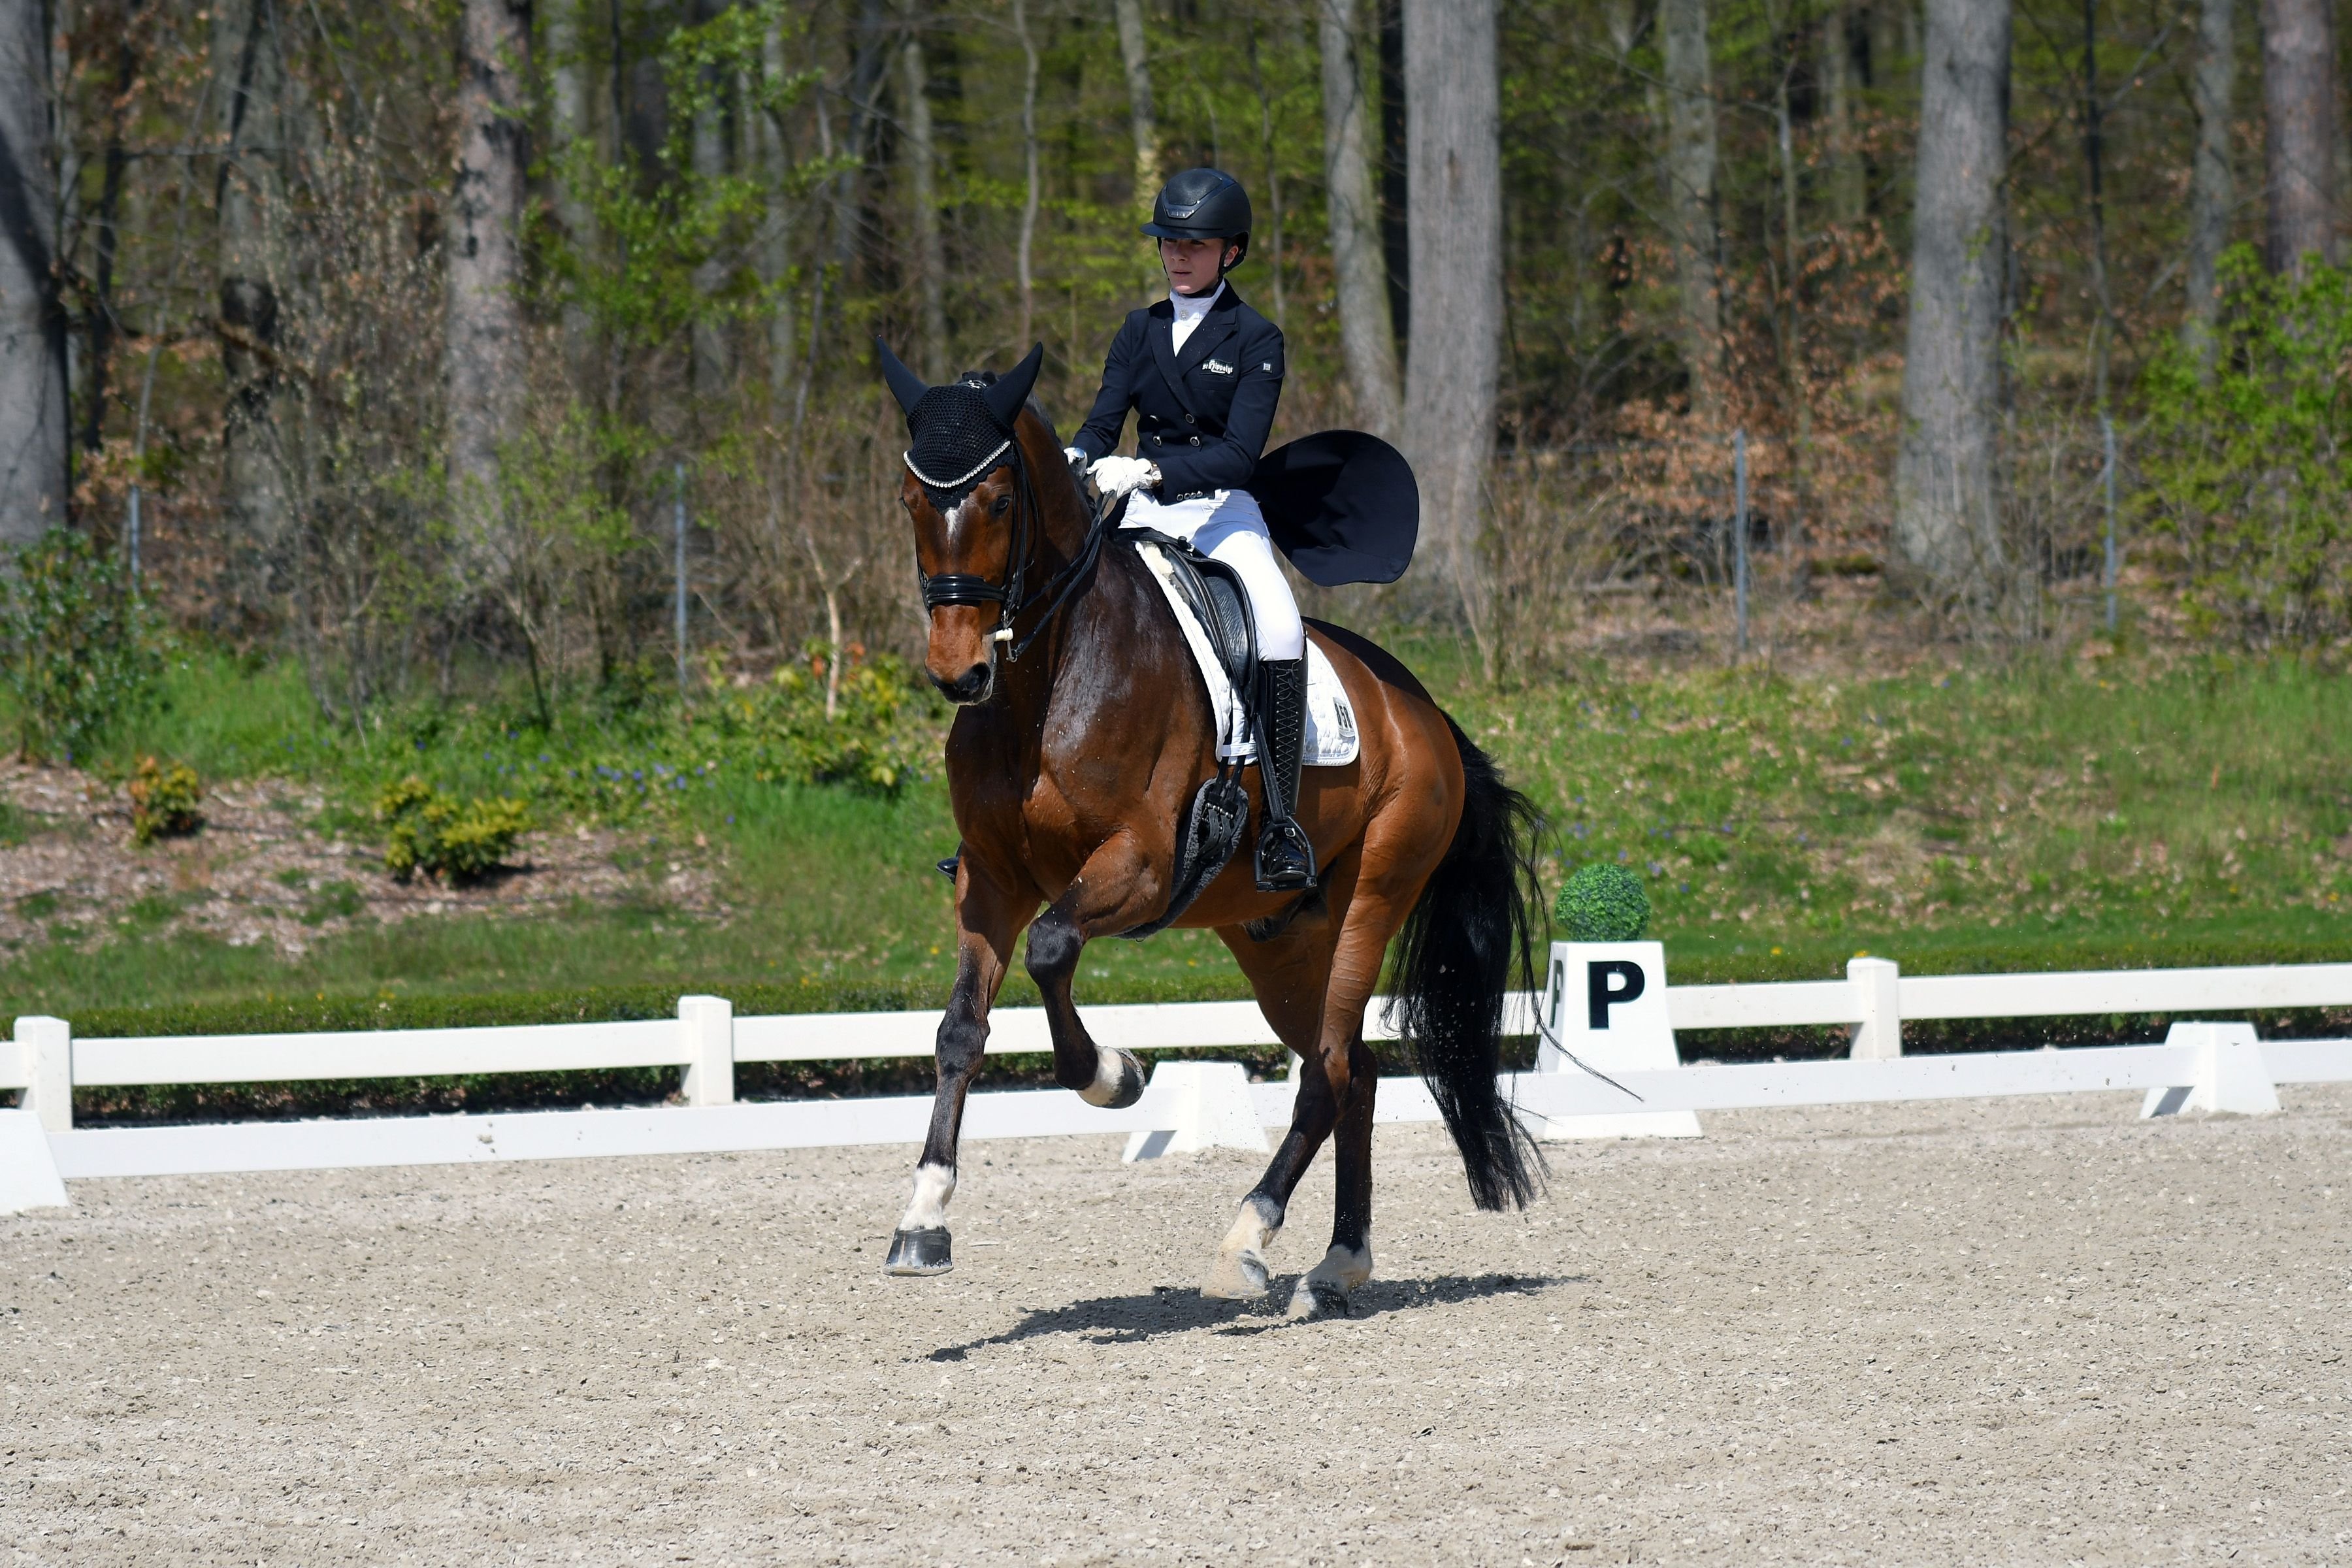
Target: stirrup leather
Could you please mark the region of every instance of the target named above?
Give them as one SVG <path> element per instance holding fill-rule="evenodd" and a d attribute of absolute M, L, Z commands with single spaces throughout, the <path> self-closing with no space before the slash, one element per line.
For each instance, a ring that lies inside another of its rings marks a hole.
<path fill-rule="evenodd" d="M 1256 884 L 1261 891 L 1302 891 L 1317 886 L 1318 868 L 1312 843 L 1295 819 L 1300 781 L 1306 708 L 1307 659 L 1259 660 L 1255 735 L 1265 804 L 1265 821 L 1254 855 Z"/>

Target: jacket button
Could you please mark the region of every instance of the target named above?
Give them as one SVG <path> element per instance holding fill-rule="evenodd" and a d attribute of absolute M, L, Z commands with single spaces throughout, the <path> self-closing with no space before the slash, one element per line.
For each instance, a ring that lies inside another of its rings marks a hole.
<path fill-rule="evenodd" d="M 1196 416 L 1188 412 L 1185 416 L 1186 424 L 1192 425 L 1197 423 Z"/>
<path fill-rule="evenodd" d="M 1202 444 L 1201 439 L 1197 435 L 1189 438 L 1189 444 L 1192 447 L 1197 447 Z"/>

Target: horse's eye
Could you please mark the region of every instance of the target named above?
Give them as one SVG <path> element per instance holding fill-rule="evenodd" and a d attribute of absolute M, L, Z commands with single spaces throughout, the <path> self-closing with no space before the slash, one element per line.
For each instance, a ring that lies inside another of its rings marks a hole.
<path fill-rule="evenodd" d="M 992 515 L 1002 518 L 1009 512 L 1011 506 L 1011 497 L 1007 495 L 997 498 L 991 508 Z"/>

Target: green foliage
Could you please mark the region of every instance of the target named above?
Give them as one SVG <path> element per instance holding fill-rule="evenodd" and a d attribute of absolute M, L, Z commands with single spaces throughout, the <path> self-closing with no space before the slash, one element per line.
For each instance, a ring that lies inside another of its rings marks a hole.
<path fill-rule="evenodd" d="M 937 757 L 937 733 L 908 723 L 922 709 L 904 662 L 887 652 L 868 659 L 856 644 L 840 655 L 823 643 L 811 643 L 801 663 L 782 665 L 765 687 L 727 693 L 710 704 L 709 728 L 719 754 L 746 764 L 761 783 L 837 784 L 887 795 Z M 827 676 L 836 679 L 828 713 Z M 843 667 L 835 673 L 827 668 L 837 656 Z"/>
<path fill-rule="evenodd" d="M 2251 247 L 2238 247 L 2225 257 L 2221 274 L 2225 307 L 2215 331 L 2214 361 L 2208 374 L 2189 342 L 2174 342 L 2160 353 L 2147 380 L 2147 420 L 2137 506 L 2157 547 L 2179 558 L 2193 620 L 2252 642 L 2321 640 L 2352 629 L 2352 272 L 2313 262 L 2302 278 L 2267 275 Z"/>
<path fill-rule="evenodd" d="M 194 769 L 181 761 L 165 765 L 152 755 L 142 756 L 126 788 L 131 803 L 133 838 L 139 845 L 148 845 L 160 837 L 181 836 L 194 832 L 202 825 L 200 780 Z"/>
<path fill-rule="evenodd" d="M 1580 867 L 1561 887 L 1555 904 L 1554 917 L 1567 931 L 1570 940 L 1583 942 L 1628 942 L 1640 940 L 1645 933 L 1652 912 L 1649 900 L 1638 876 L 1614 863 L 1596 862 Z"/>
<path fill-rule="evenodd" d="M 68 762 L 87 754 L 106 732 L 147 705 L 162 664 L 154 633 L 119 563 L 98 551 L 83 534 L 54 528 L 21 553 L 11 573 L 0 576 L 0 679 L 15 700 L 18 751 L 24 758 Z"/>
<path fill-rule="evenodd" d="M 602 248 L 590 250 L 554 236 L 553 272 L 573 300 L 614 337 L 636 348 L 669 343 L 695 324 L 754 318 L 773 306 L 769 292 L 790 286 L 786 277 L 761 283 L 740 267 L 748 238 L 763 216 L 769 194 L 760 174 L 703 173 L 694 169 L 692 141 L 698 113 L 728 111 L 724 84 L 741 83 L 745 92 L 732 112 L 763 122 L 781 115 L 823 79 L 822 70 L 771 70 L 762 47 L 772 27 L 797 53 L 803 24 L 787 16 L 782 0 L 761 0 L 761 4 L 727 7 L 705 22 L 671 28 L 657 46 L 667 110 L 656 181 L 632 158 L 606 161 L 591 139 L 566 149 L 556 174 L 593 215 Z M 844 157 L 809 161 L 775 172 L 793 196 L 858 162 Z M 727 270 L 715 289 L 706 270 L 716 264 Z"/>
<path fill-rule="evenodd" d="M 420 870 L 433 879 L 459 882 L 477 880 L 506 859 L 521 833 L 532 826 L 529 809 L 521 800 L 502 797 L 454 800 L 412 774 L 386 788 L 377 801 L 376 817 L 386 827 L 386 868 L 404 881 Z"/>

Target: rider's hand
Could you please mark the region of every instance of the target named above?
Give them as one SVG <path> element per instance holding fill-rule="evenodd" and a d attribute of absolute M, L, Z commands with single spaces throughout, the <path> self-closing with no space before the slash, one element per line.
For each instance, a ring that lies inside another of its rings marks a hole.
<path fill-rule="evenodd" d="M 1089 456 L 1084 449 L 1074 447 L 1064 447 L 1064 453 L 1067 465 L 1082 475 L 1091 460 Z"/>
<path fill-rule="evenodd" d="M 1106 500 L 1150 485 L 1156 481 L 1155 465 L 1140 458 L 1112 456 L 1105 458 L 1094 463 L 1087 475 L 1099 493 Z"/>

